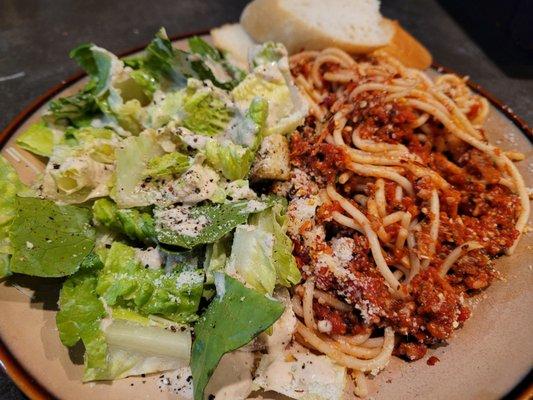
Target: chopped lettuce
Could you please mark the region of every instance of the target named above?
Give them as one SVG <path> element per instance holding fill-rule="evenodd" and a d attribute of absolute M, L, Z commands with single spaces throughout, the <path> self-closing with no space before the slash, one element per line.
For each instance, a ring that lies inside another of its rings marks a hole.
<path fill-rule="evenodd" d="M 142 129 L 142 121 L 145 117 L 145 111 L 142 106 L 148 104 L 151 99 L 149 91 L 147 92 L 144 82 L 140 82 L 138 74 L 131 75 L 133 71 L 114 55 L 106 50 L 92 44 L 84 44 L 73 50 L 71 54 L 91 77 L 94 84 L 93 94 L 100 109 L 107 117 L 115 120 L 122 128 L 131 133 L 138 134 Z"/>
<path fill-rule="evenodd" d="M 164 270 L 147 268 L 137 259 L 135 249 L 115 241 L 107 254 L 104 266 L 100 274 L 96 291 L 106 302 L 109 306 L 130 308 L 143 315 L 157 314 L 175 322 L 186 322 L 195 320 L 202 292 L 204 278 L 202 270 L 187 270 L 166 274 Z"/>
<path fill-rule="evenodd" d="M 147 326 L 137 323 L 133 320 L 126 321 L 121 319 L 114 319 L 110 321 L 103 321 L 102 328 L 107 345 L 107 358 L 105 367 L 94 367 L 85 369 L 84 381 L 121 379 L 125 377 L 176 369 L 188 364 L 191 340 L 190 331 L 177 331 L 173 332 L 164 328 L 164 326 Z"/>
<path fill-rule="evenodd" d="M 187 171 L 190 165 L 190 161 L 188 156 L 179 152 L 174 152 L 156 157 L 148 161 L 147 168 L 144 174 L 148 177 L 160 177 L 171 176 L 176 177 Z"/>
<path fill-rule="evenodd" d="M 248 174 L 255 157 L 255 153 L 262 139 L 262 134 L 268 111 L 268 103 L 260 98 L 255 98 L 252 102 L 244 117 L 233 128 L 230 132 L 231 140 L 223 139 L 211 139 L 207 141 L 204 149 L 204 153 L 208 163 L 221 173 L 226 178 L 230 180 L 239 180 L 245 178 Z"/>
<path fill-rule="evenodd" d="M 16 141 L 17 145 L 26 150 L 38 155 L 46 157 L 50 157 L 53 153 L 54 141 L 54 134 L 52 130 L 46 126 L 44 122 L 40 120 L 40 122 L 32 124 L 28 129 L 19 136 L 18 136 Z"/>
<path fill-rule="evenodd" d="M 271 234 L 252 225 L 238 225 L 235 230 L 233 244 L 231 251 L 231 255 L 226 267 L 227 273 L 242 281 L 248 286 L 261 293 L 266 294 L 272 294 L 276 283 L 276 270 L 272 259 L 273 255 L 273 238 Z"/>
<path fill-rule="evenodd" d="M 192 72 L 187 64 L 186 53 L 182 51 L 173 48 L 164 28 L 161 28 L 152 41 L 146 48 L 146 57 L 142 62 L 142 66 L 158 80 L 164 79 L 169 82 L 171 87 L 183 87 L 186 83 L 186 71 L 189 76 Z"/>
<path fill-rule="evenodd" d="M 66 280 L 61 290 L 59 300 L 59 311 L 56 317 L 56 323 L 61 341 L 65 346 L 72 347 L 81 339 L 86 349 L 85 356 L 85 363 L 86 369 L 105 368 L 106 364 L 107 343 L 103 334 L 100 329 L 100 322 L 107 314 L 103 304 L 96 294 L 97 276 L 96 271 L 83 269 Z"/>
<path fill-rule="evenodd" d="M 126 209 L 119 209 L 115 203 L 108 199 L 100 199 L 95 201 L 92 208 L 94 220 L 107 228 L 125 234 L 130 240 L 148 243 L 153 243 L 155 240 L 155 226 L 153 218 L 150 214 L 134 208 Z"/>
<path fill-rule="evenodd" d="M 102 104 L 102 97 L 110 81 L 110 76 L 112 69 L 112 61 L 114 56 L 104 50 L 97 47 L 91 44 L 83 44 L 70 51 L 70 57 L 75 60 L 89 75 L 90 80 L 86 86 L 79 92 L 71 96 L 60 98 L 49 103 L 49 111 L 44 115 L 45 120 L 57 124 L 65 124 L 80 127 L 89 125 L 91 120 L 101 114 Z"/>
<path fill-rule="evenodd" d="M 230 180 L 237 180 L 245 178 L 249 171 L 254 158 L 254 152 L 249 149 L 245 148 L 230 141 L 226 141 L 222 143 L 215 140 L 211 140 L 206 143 L 205 152 L 207 162 L 217 170 L 221 172 L 224 177 Z"/>
<path fill-rule="evenodd" d="M 178 91 L 166 93 L 160 92 L 157 93 L 154 100 L 146 109 L 146 118 L 144 122 L 146 128 L 160 128 L 172 121 L 181 123 L 183 98 L 184 94 L 184 90 L 178 90 Z"/>
<path fill-rule="evenodd" d="M 270 299 L 246 287 L 236 280 L 226 275 L 222 275 L 216 279 L 223 279 L 223 293 L 219 292 L 208 308 L 206 312 L 195 325 L 195 331 L 196 337 L 193 343 L 191 365 L 195 400 L 203 400 L 205 387 L 224 354 L 239 348 L 250 342 L 254 337 L 268 328 L 282 315 L 284 308 L 280 302 Z"/>
<path fill-rule="evenodd" d="M 259 213 L 251 215 L 248 223 L 263 231 L 267 232 L 273 236 L 272 249 L 272 263 L 276 271 L 276 283 L 283 286 L 288 287 L 298 284 L 301 279 L 301 275 L 296 263 L 294 256 L 292 255 L 293 245 L 291 239 L 286 235 L 287 229 L 286 204 L 282 201 L 278 201 L 270 208 Z"/>
<path fill-rule="evenodd" d="M 9 237 L 13 248 L 13 256 L 11 262 L 11 271 L 29 275 L 45 277 L 58 277 L 70 275 L 79 269 L 80 264 L 93 248 L 95 243 L 95 232 L 90 223 L 90 210 L 71 206 L 59 206 L 50 201 L 33 198 L 26 198 L 18 197 L 16 207 L 16 215 L 13 221 Z"/>
<path fill-rule="evenodd" d="M 281 73 L 276 69 L 274 69 L 275 73 L 273 79 L 266 79 L 262 75 L 255 73 L 249 74 L 232 92 L 236 100 L 241 107 L 247 107 L 254 97 L 260 96 L 268 101 L 269 107 L 268 128 L 272 129 L 281 117 L 289 114 L 293 107 L 290 91 Z"/>
<path fill-rule="evenodd" d="M 67 128 L 61 143 L 56 145 L 42 177 L 41 194 L 46 198 L 70 204 L 75 203 L 82 203 L 92 198 L 105 196 L 109 194 L 114 168 L 115 152 L 120 143 L 120 139 L 112 130 L 100 128 L 85 127 L 79 129 Z"/>
<path fill-rule="evenodd" d="M 173 47 L 163 27 L 146 49 L 147 56 L 141 61 L 136 63 L 149 72 L 155 79 L 172 88 L 184 87 L 187 78 L 193 78 L 201 80 L 209 80 L 216 86 L 228 90 L 234 87 L 243 77 L 243 72 L 227 62 L 220 52 L 198 37 L 194 37 L 189 40 L 189 46 L 192 54 Z"/>
<path fill-rule="evenodd" d="M 228 125 L 234 115 L 234 110 L 229 105 L 231 101 L 225 92 L 195 79 L 189 79 L 183 96 L 182 111 L 183 115 L 182 120 L 182 125 L 196 133 L 212 136 L 222 132 Z"/>
<path fill-rule="evenodd" d="M 268 199 L 263 201 L 256 200 L 244 201 L 222 204 L 208 204 L 200 206 L 165 209 L 156 209 L 154 213 L 156 221 L 156 234 L 159 242 L 169 245 L 191 248 L 202 244 L 215 242 L 231 231 L 237 226 L 246 222 L 250 214 L 266 209 L 272 201 Z"/>
<path fill-rule="evenodd" d="M 261 143 L 264 134 L 268 112 L 268 102 L 260 97 L 254 97 L 245 113 L 245 117 L 238 120 L 237 123 L 232 126 L 228 133 L 229 136 L 233 142 L 240 145 L 251 149 L 255 151 Z"/>
<path fill-rule="evenodd" d="M 0 155 L 0 230 L 0 253 L 9 254 L 12 250 L 9 240 L 9 231 L 13 220 L 16 215 L 17 203 L 16 205 L 17 194 L 23 187 L 14 169 L 6 159 Z"/>
<path fill-rule="evenodd" d="M 214 284 L 214 273 L 224 271 L 228 259 L 231 251 L 232 236 L 231 234 L 227 234 L 215 242 L 207 245 L 206 250 L 204 264 L 204 268 L 206 276 L 206 283 L 210 284 Z"/>
<path fill-rule="evenodd" d="M 14 169 L 8 161 L 0 155 L 0 241 L 0 279 L 10 274 L 10 255 L 13 251 L 9 235 L 10 230 L 14 217 L 15 219 L 17 206 L 16 202 L 17 194 L 23 187 Z"/>
<path fill-rule="evenodd" d="M 130 73 L 130 76 L 146 98 L 152 99 L 155 92 L 158 88 L 157 82 L 154 77 L 147 72 L 143 70 L 135 70 Z"/>
<path fill-rule="evenodd" d="M 114 131 L 109 129 L 103 128 L 84 127 L 79 129 L 73 129 L 69 128 L 65 133 L 64 140 L 72 149 L 73 154 L 77 154 L 81 153 L 88 156 L 99 163 L 109 164 L 113 164 L 116 158 L 115 155 L 115 151 L 119 144 L 120 140 Z"/>
<path fill-rule="evenodd" d="M 252 100 L 258 95 L 268 101 L 269 112 L 265 134 L 269 135 L 277 133 L 290 134 L 297 127 L 302 124 L 308 108 L 305 100 L 293 83 L 290 74 L 286 50 L 279 44 L 267 43 L 256 48 L 252 54 L 252 60 L 253 71 L 236 87 L 232 91 L 235 100 L 241 110 L 246 109 Z"/>
<path fill-rule="evenodd" d="M 113 171 L 113 168 L 97 161 L 87 156 L 67 156 L 61 162 L 57 159 L 48 165 L 42 177 L 42 195 L 46 198 L 69 204 L 82 203 L 92 198 L 102 197 L 108 195 Z"/>
<path fill-rule="evenodd" d="M 226 267 L 226 272 L 258 291 L 263 293 L 272 294 L 276 283 L 288 287 L 298 283 L 301 277 L 292 252 L 292 242 L 286 234 L 286 227 L 285 206 L 278 200 L 272 207 L 250 216 L 248 225 L 241 225 L 236 228 L 230 257 Z"/>
<path fill-rule="evenodd" d="M 198 78 L 203 80 L 207 79 L 211 81 L 217 86 L 226 90 L 230 90 L 238 84 L 245 76 L 245 72 L 234 66 L 226 60 L 223 54 L 217 49 L 210 45 L 200 37 L 196 36 L 188 39 L 188 44 L 191 52 L 202 57 L 201 62 L 195 60 L 191 63 L 193 68 L 198 75 Z"/>
<path fill-rule="evenodd" d="M 174 156 L 165 157 L 164 143 L 155 130 L 150 129 L 143 132 L 137 137 L 126 138 L 121 149 L 117 151 L 116 178 L 115 187 L 111 195 L 120 208 L 144 206 L 156 204 L 163 206 L 169 205 L 177 202 L 194 203 L 210 199 L 217 193 L 220 176 L 211 168 L 202 164 L 204 157 L 196 157 L 195 162 L 178 178 L 178 172 L 184 170 L 184 163 L 174 168 L 175 173 L 168 176 L 158 176 L 161 171 L 157 171 L 155 167 L 162 166 Z M 179 156 L 184 161 L 184 157 Z"/>
<path fill-rule="evenodd" d="M 141 349 L 148 354 L 163 355 L 188 361 L 190 358 L 191 344 L 191 336 L 189 331 L 185 331 L 181 332 L 176 335 L 159 327 L 153 326 L 146 326 L 146 323 L 141 324 L 137 323 L 138 317 L 133 321 L 131 319 L 125 320 L 123 312 L 121 319 L 117 319 L 113 311 L 114 322 L 110 326 L 105 328 L 105 335 L 109 344 L 119 346 L 126 350 L 134 351 Z M 176 340 L 176 336 L 182 336 L 181 340 Z M 153 340 L 145 340 L 151 336 Z"/>
<path fill-rule="evenodd" d="M 106 89 L 109 84 L 111 73 L 113 59 L 113 55 L 105 50 L 89 43 L 79 45 L 79 46 L 72 50 L 69 55 L 73 59 L 85 70 L 95 83 L 94 91 L 96 96 L 101 95 Z"/>
<path fill-rule="evenodd" d="M 97 116 L 100 112 L 96 99 L 94 95 L 95 81 L 91 80 L 81 91 L 73 95 L 67 97 L 63 97 L 52 101 L 48 104 L 49 109 L 43 117 L 47 121 L 58 124 L 65 124 L 80 127 L 88 125 L 91 119 Z"/>
<path fill-rule="evenodd" d="M 267 42 L 263 44 L 251 49 L 250 55 L 251 59 L 251 67 L 254 68 L 260 66 L 281 62 L 287 56 L 287 52 L 285 48 L 282 44 L 273 42 Z"/>
<path fill-rule="evenodd" d="M 121 208 L 129 207 L 144 206 L 151 204 L 150 193 L 146 191 L 139 190 L 139 185 L 142 184 L 148 162 L 154 158 L 164 154 L 163 150 L 157 142 L 157 138 L 155 132 L 151 131 L 145 131 L 140 136 L 126 138 L 121 149 L 117 150 L 116 155 L 117 160 L 116 165 L 116 176 L 115 189 L 112 195 L 113 198 Z"/>
<path fill-rule="evenodd" d="M 151 321 L 127 309 L 112 312 L 112 317 L 108 315 L 101 300 L 96 293 L 99 278 L 97 269 L 84 269 L 69 278 L 64 284 L 60 292 L 59 305 L 60 309 L 56 317 L 57 326 L 62 343 L 71 348 L 81 339 L 85 347 L 85 364 L 84 381 L 117 379 L 132 375 L 157 372 L 180 367 L 190 359 L 191 336 L 189 331 L 179 332 L 172 332 L 160 326 L 149 326 Z"/>

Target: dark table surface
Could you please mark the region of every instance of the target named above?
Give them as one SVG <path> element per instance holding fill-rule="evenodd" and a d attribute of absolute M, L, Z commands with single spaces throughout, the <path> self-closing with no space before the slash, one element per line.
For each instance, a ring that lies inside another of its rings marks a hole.
<path fill-rule="evenodd" d="M 223 1 L 207 0 L 159 0 L 155 1 L 137 0 L 0 0 L 0 128 L 4 128 L 26 105 L 49 88 L 78 71 L 77 67 L 68 57 L 68 51 L 80 43 L 91 41 L 116 53 L 120 53 L 148 42 L 159 27 L 165 26 L 170 36 L 205 30 L 223 23 L 237 21 L 241 11 L 247 0 L 227 0 Z M 504 68 L 487 56 L 485 51 L 447 11 L 451 9 L 444 0 L 440 3 L 434 0 L 407 0 L 403 1 L 383 0 L 382 11 L 385 16 L 399 20 L 406 29 L 423 42 L 438 62 L 470 77 L 506 103 L 531 126 L 533 126 L 533 66 L 527 61 L 520 64 L 520 73 L 515 73 L 512 68 Z M 26 398 L 1 371 L 0 374 L 0 399 L 18 400 Z M 15 74 L 18 78 L 6 79 Z"/>

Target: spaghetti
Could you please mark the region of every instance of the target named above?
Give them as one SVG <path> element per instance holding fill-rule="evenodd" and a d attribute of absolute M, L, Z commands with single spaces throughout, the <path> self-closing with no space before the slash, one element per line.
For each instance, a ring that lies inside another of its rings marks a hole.
<path fill-rule="evenodd" d="M 522 158 L 520 154 L 506 153 L 488 143 L 481 127 L 490 110 L 487 100 L 471 92 L 463 79 L 449 73 L 433 80 L 421 71 L 407 68 L 390 56 L 380 52 L 356 59 L 338 49 L 298 53 L 290 58 L 291 71 L 298 86 L 310 103 L 310 113 L 305 122 L 291 137 L 292 181 L 288 184 L 276 183 L 274 190 L 289 196 L 289 230 L 294 243 L 294 251 L 305 282 L 294 289 L 292 301 L 294 312 L 299 318 L 295 336 L 301 343 L 332 358 L 337 363 L 351 369 L 359 396 L 368 394 L 363 375 L 384 369 L 393 354 L 412 360 L 422 358 L 428 346 L 447 339 L 470 316 L 463 297 L 488 286 L 496 275 L 491 259 L 513 251 L 529 217 L 529 197 L 523 180 L 512 161 Z"/>

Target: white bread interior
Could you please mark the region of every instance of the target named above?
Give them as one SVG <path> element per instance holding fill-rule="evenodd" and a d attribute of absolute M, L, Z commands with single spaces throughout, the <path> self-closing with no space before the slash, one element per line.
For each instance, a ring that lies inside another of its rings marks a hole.
<path fill-rule="evenodd" d="M 395 32 L 395 27 L 392 21 L 384 19 L 379 12 L 379 0 L 255 0 L 248 4 L 241 15 L 241 24 L 255 41 L 259 42 L 272 41 L 282 42 L 291 54 L 304 50 L 317 50 L 334 46 L 351 53 L 367 53 L 389 43 Z"/>

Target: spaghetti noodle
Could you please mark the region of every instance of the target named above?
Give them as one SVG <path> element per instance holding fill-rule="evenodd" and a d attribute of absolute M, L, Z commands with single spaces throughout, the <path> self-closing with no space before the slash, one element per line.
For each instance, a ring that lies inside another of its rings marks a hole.
<path fill-rule="evenodd" d="M 433 80 L 421 71 L 407 68 L 388 55 L 379 53 L 356 59 L 336 48 L 293 55 L 290 63 L 295 82 L 311 104 L 310 117 L 291 137 L 292 179 L 289 186 L 277 183 L 273 190 L 289 194 L 289 231 L 295 244 L 294 252 L 305 281 L 293 291 L 292 307 L 299 318 L 296 337 L 303 344 L 330 357 L 339 364 L 351 369 L 359 396 L 369 393 L 363 378 L 365 373 L 375 373 L 386 366 L 392 354 L 412 360 L 422 358 L 428 346 L 447 339 L 470 315 L 462 297 L 488 286 L 496 275 L 490 260 L 505 253 L 512 253 L 526 224 L 529 214 L 529 197 L 523 180 L 511 159 L 521 159 L 520 154 L 506 153 L 488 143 L 481 127 L 490 110 L 487 100 L 471 92 L 463 80 L 449 73 Z M 290 217 L 304 212 L 310 217 L 301 225 L 302 219 Z"/>

